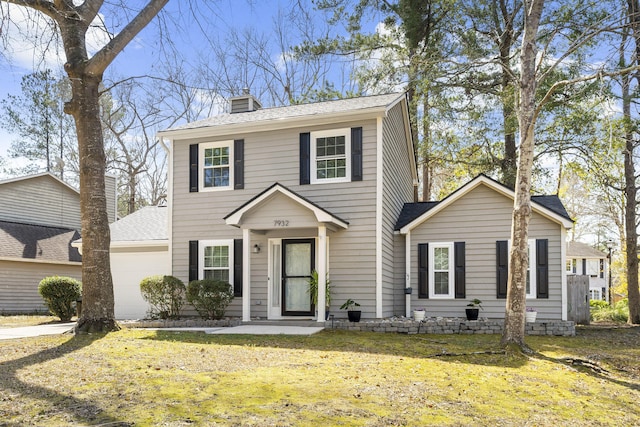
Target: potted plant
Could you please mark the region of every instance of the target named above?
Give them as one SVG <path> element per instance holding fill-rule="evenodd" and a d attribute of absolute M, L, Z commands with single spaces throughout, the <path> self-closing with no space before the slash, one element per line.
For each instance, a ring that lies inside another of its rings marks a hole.
<path fill-rule="evenodd" d="M 414 320 L 416 321 L 420 321 L 424 320 L 426 313 L 426 312 L 425 308 L 417 308 L 413 310 Z"/>
<path fill-rule="evenodd" d="M 482 307 L 481 305 L 482 301 L 476 298 L 476 299 L 471 300 L 467 305 L 468 308 L 465 309 L 467 320 L 477 320 L 479 315 L 479 312 Z"/>
<path fill-rule="evenodd" d="M 537 311 L 535 308 L 531 307 L 526 307 L 525 316 L 525 321 L 528 322 L 535 322 L 537 317 Z"/>
<path fill-rule="evenodd" d="M 311 301 L 313 305 L 317 308 L 318 302 L 318 273 L 315 269 L 311 272 L 311 276 L 308 280 L 309 287 L 308 291 L 311 297 Z M 329 311 L 331 300 L 331 292 L 330 280 L 328 274 L 327 275 L 325 285 L 325 320 L 327 320 L 329 316 Z"/>
<path fill-rule="evenodd" d="M 340 309 L 348 310 L 347 311 L 349 321 L 354 322 L 359 322 L 361 317 L 361 310 L 354 310 L 354 307 L 360 307 L 360 304 L 356 302 L 352 299 L 348 299 L 346 302 L 341 305 Z"/>

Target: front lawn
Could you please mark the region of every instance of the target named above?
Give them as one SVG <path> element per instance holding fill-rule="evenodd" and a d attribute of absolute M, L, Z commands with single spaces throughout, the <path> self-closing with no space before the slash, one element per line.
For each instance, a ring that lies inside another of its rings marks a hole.
<path fill-rule="evenodd" d="M 0 328 L 17 327 L 32 326 L 44 324 L 55 323 L 60 322 L 60 318 L 50 315 L 0 315 Z"/>
<path fill-rule="evenodd" d="M 129 330 L 98 336 L 58 336 L 0 341 L 0 426 L 46 425 L 51 426 L 87 425 L 176 426 L 196 425 L 213 426 L 425 426 L 429 425 L 548 426 L 640 425 L 640 328 L 606 328 L 578 328 L 578 337 L 528 337 L 527 343 L 540 353 L 533 357 L 503 353 L 498 347 L 499 335 L 412 335 L 326 331 L 310 337 L 217 335 Z"/>

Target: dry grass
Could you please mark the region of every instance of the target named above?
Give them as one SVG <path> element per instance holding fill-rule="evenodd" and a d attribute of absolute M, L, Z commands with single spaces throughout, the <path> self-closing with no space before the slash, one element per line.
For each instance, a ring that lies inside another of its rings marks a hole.
<path fill-rule="evenodd" d="M 44 324 L 56 323 L 60 322 L 60 319 L 54 316 L 48 315 L 0 315 L 0 328 L 7 328 L 28 326 L 32 326 Z"/>
<path fill-rule="evenodd" d="M 500 336 L 460 336 L 407 335 L 326 331 L 310 337 L 280 336 L 243 336 L 125 330 L 105 336 L 58 336 L 0 342 L 0 426 L 46 425 L 51 426 L 101 425 L 170 426 L 307 426 L 322 425 L 367 426 L 483 425 L 492 426 L 555 426 L 640 425 L 640 368 L 640 328 L 583 328 L 575 338 L 529 337 L 527 343 L 540 353 L 532 357 L 501 353 L 497 347 Z"/>

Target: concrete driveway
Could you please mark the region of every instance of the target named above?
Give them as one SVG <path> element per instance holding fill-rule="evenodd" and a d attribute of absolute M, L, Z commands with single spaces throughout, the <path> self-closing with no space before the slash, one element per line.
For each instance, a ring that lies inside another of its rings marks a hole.
<path fill-rule="evenodd" d="M 34 326 L 7 328 L 0 328 L 0 340 L 12 339 L 30 337 L 61 334 L 70 330 L 75 326 L 75 322 L 71 322 L 67 323 L 47 324 Z"/>

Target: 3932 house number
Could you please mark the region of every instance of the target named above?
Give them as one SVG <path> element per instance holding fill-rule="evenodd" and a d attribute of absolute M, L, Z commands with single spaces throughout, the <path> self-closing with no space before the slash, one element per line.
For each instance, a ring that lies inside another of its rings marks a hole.
<path fill-rule="evenodd" d="M 288 227 L 289 225 L 289 220 L 283 219 L 277 219 L 275 220 L 274 221 L 274 227 Z"/>

